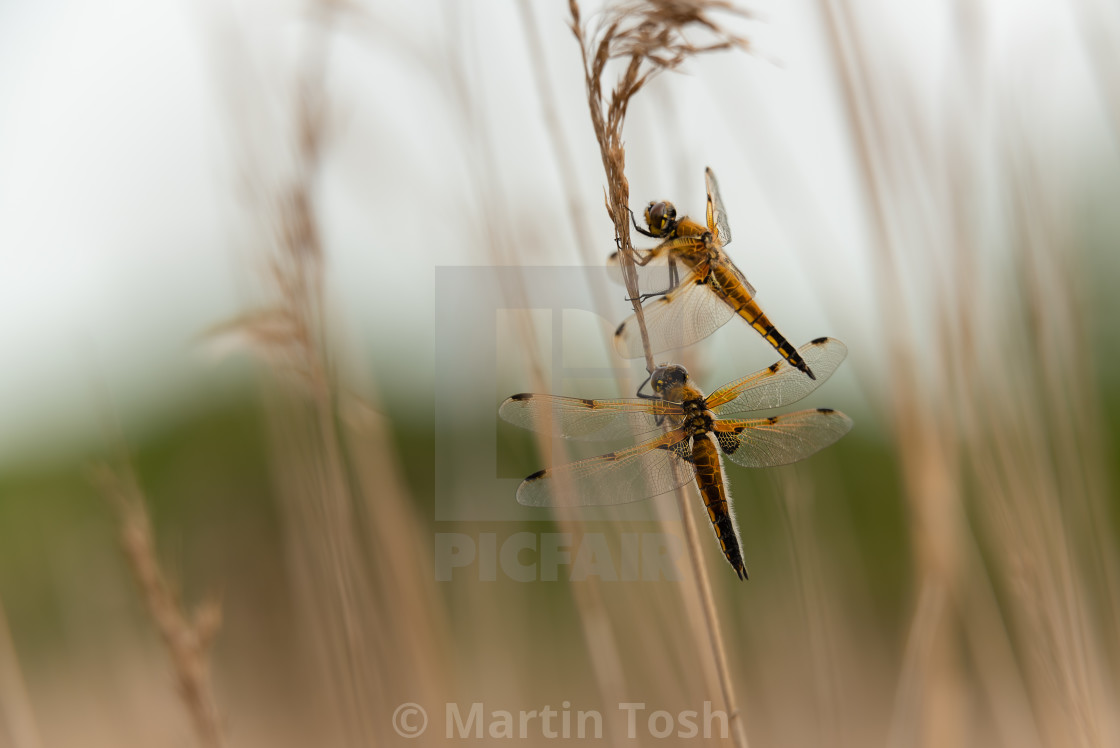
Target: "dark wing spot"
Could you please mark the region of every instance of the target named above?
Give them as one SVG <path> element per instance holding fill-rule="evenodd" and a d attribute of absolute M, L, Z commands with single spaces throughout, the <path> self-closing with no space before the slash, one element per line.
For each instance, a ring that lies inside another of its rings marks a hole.
<path fill-rule="evenodd" d="M 827 337 L 821 337 L 811 341 L 812 344 L 817 345 L 822 345 L 830 339 Z"/>
<path fill-rule="evenodd" d="M 775 416 L 771 416 L 767 418 L 767 423 L 772 424 L 776 423 L 779 419 L 779 417 Z"/>
<path fill-rule="evenodd" d="M 734 434 L 729 432 L 717 432 L 717 439 L 721 449 L 726 454 L 730 455 L 734 454 L 741 445 L 740 441 L 735 437 L 743 429 L 737 429 Z"/>
<path fill-rule="evenodd" d="M 596 401 L 592 399 L 580 398 L 580 402 L 581 402 L 590 408 L 596 408 Z"/>
<path fill-rule="evenodd" d="M 509 398 L 510 401 L 524 401 L 532 399 L 535 396 L 531 393 L 519 393 L 514 395 Z"/>
<path fill-rule="evenodd" d="M 625 321 L 619 325 L 615 332 L 616 337 L 621 335 L 626 325 Z"/>
<path fill-rule="evenodd" d="M 543 469 L 528 476 L 524 481 L 526 483 L 538 480 L 545 476 L 548 471 Z"/>
<path fill-rule="evenodd" d="M 692 462 L 692 451 L 688 439 L 681 440 L 672 444 L 659 444 L 657 448 L 673 452 L 678 457 L 687 462 Z"/>
<path fill-rule="evenodd" d="M 819 407 L 818 412 L 824 414 L 830 414 L 836 412 L 834 409 L 828 408 L 820 408 Z"/>
<path fill-rule="evenodd" d="M 776 362 L 767 368 L 770 373 L 775 373 L 779 370 L 781 366 L 781 362 Z"/>

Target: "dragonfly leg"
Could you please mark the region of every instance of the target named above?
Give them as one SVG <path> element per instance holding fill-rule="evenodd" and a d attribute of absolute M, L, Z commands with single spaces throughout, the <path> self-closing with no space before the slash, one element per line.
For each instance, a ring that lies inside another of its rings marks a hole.
<path fill-rule="evenodd" d="M 657 400 L 662 400 L 661 396 L 654 394 L 644 394 L 643 389 L 650 383 L 652 376 L 652 372 L 643 380 L 636 393 L 637 397 L 644 399 Z M 666 414 L 660 413 L 655 416 L 655 423 L 659 428 L 663 425 Z"/>
<path fill-rule="evenodd" d="M 671 255 L 668 262 L 669 272 L 669 286 L 665 290 L 658 292 L 653 292 L 642 294 L 636 299 L 642 303 L 651 298 L 664 296 L 676 288 L 679 283 L 679 277 L 676 263 L 674 258 Z M 647 257 L 646 262 L 652 259 L 652 253 Z M 634 298 L 628 296 L 627 301 L 634 301 Z M 639 263 L 640 266 L 646 263 Z"/>
<path fill-rule="evenodd" d="M 630 214 L 634 228 L 641 234 L 653 238 L 658 238 L 656 234 L 652 233 L 638 225 L 636 219 L 632 210 L 628 208 L 627 209 Z"/>

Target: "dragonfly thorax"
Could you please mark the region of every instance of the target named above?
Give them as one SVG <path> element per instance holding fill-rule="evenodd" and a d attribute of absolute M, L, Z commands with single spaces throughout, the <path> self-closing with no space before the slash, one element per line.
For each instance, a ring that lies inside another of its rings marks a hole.
<path fill-rule="evenodd" d="M 662 364 L 653 371 L 649 381 L 657 396 L 664 400 L 678 405 L 683 412 L 681 424 L 692 430 L 710 431 L 713 416 L 708 412 L 704 394 L 690 383 L 687 371 L 683 366 L 672 364 Z"/>
<path fill-rule="evenodd" d="M 713 422 L 713 415 L 706 408 L 703 398 L 698 398 L 684 402 L 683 407 L 686 413 L 681 426 L 693 435 L 699 435 L 712 430 Z"/>

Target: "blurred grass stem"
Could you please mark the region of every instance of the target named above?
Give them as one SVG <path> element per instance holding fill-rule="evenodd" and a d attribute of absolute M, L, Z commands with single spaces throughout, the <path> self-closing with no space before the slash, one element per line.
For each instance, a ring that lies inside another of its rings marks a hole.
<path fill-rule="evenodd" d="M 630 237 L 629 185 L 625 175 L 625 150 L 622 133 L 630 101 L 655 74 L 675 68 L 688 59 L 704 52 L 746 47 L 746 41 L 728 33 L 706 16 L 707 9 L 733 10 L 725 3 L 696 2 L 628 4 L 608 9 L 598 32 L 588 33 L 581 19 L 578 0 L 570 0 L 571 28 L 579 44 L 592 124 L 607 179 L 606 208 L 613 222 L 624 280 L 637 319 L 648 373 L 655 369 L 640 296 L 634 252 Z M 685 537 L 711 652 L 715 663 L 722 700 L 728 710 L 732 741 L 742 748 L 748 744 L 735 694 L 711 586 L 691 508 L 693 503 L 683 487 L 674 491 L 685 530 Z M 707 46 L 695 46 L 686 40 L 682 30 L 696 24 L 716 35 L 716 41 Z M 604 100 L 603 81 L 609 61 L 617 59 L 624 61 L 624 68 L 608 99 Z"/>

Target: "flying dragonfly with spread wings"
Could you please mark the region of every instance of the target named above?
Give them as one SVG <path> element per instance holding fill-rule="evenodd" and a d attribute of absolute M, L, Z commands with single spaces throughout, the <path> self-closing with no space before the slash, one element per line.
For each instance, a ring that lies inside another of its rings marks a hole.
<path fill-rule="evenodd" d="M 705 170 L 707 195 L 706 226 L 686 216 L 678 218 L 673 204 L 667 200 L 651 202 L 643 213 L 647 228 L 641 228 L 634 219 L 634 228 L 644 235 L 663 240 L 650 250 L 635 250 L 637 266 L 668 270 L 659 274 L 661 291 L 643 294 L 641 299 L 660 297 L 643 309 L 652 354 L 684 347 L 708 336 L 737 314 L 758 332 L 793 366 L 812 378 L 816 374 L 769 319 L 755 299 L 756 291 L 723 249 L 731 242 L 731 233 L 715 176 L 711 168 Z M 645 355 L 635 315 L 631 315 L 615 331 L 615 347 L 623 358 L 637 358 Z M 609 264 L 617 269 L 619 260 L 617 251 L 610 257 Z"/>
<path fill-rule="evenodd" d="M 726 415 L 781 407 L 802 399 L 832 374 L 846 356 L 847 348 L 837 339 L 820 338 L 798 349 L 798 359 L 813 367 L 817 379 L 808 379 L 785 359 L 722 387 L 705 396 L 690 380 L 686 370 L 677 364 L 660 365 L 648 378 L 654 395 L 638 393 L 639 399 L 596 400 L 537 394 L 517 394 L 501 403 L 499 416 L 517 426 L 572 439 L 604 440 L 627 435 L 640 437 L 660 432 L 633 447 L 535 472 L 518 485 L 517 502 L 532 507 L 616 505 L 656 496 L 695 481 L 724 554 L 741 580 L 747 576 L 736 524 L 730 508 L 721 455 L 745 467 L 771 467 L 799 461 L 836 442 L 850 430 L 853 422 L 840 411 L 822 408 L 752 419 L 729 419 Z"/>

